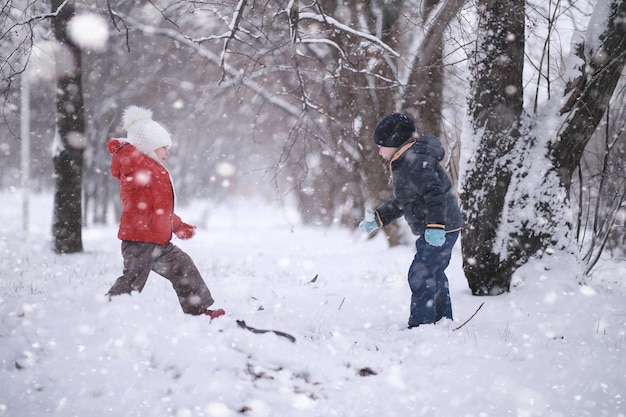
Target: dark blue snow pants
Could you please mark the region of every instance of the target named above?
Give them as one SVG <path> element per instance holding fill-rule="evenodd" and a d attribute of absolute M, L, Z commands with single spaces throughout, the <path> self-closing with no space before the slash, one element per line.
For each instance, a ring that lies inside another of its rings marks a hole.
<path fill-rule="evenodd" d="M 416 253 L 408 274 L 409 285 L 412 293 L 409 319 L 408 324 L 410 328 L 423 324 L 435 323 L 443 318 L 453 319 L 448 280 L 445 271 L 450 262 L 452 251 L 460 232 L 446 233 L 445 243 L 440 247 L 432 246 L 426 242 L 422 235 L 416 242 Z"/>

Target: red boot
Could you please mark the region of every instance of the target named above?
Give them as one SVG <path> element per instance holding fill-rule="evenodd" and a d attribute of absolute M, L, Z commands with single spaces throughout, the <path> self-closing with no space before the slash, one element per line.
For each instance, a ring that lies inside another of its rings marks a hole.
<path fill-rule="evenodd" d="M 206 309 L 203 314 L 209 316 L 211 319 L 212 320 L 224 315 L 225 315 L 225 311 L 222 309 L 210 310 L 212 309 Z"/>

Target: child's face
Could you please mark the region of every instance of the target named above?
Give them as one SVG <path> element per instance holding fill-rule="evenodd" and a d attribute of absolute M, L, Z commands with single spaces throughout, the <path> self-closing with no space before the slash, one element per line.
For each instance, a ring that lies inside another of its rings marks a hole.
<path fill-rule="evenodd" d="M 379 146 L 379 154 L 384 160 L 388 161 L 392 160 L 391 159 L 398 149 L 398 148 Z"/>
<path fill-rule="evenodd" d="M 155 150 L 155 153 L 159 161 L 164 162 L 168 157 L 170 153 L 168 147 L 164 146 Z"/>

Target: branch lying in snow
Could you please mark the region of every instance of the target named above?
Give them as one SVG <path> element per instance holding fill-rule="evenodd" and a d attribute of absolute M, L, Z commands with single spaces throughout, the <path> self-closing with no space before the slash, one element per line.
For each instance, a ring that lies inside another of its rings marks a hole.
<path fill-rule="evenodd" d="M 478 312 L 482 307 L 483 307 L 484 303 L 485 302 L 481 303 L 475 312 L 464 322 L 459 326 L 453 329 L 452 331 L 456 331 L 465 326 Z"/>

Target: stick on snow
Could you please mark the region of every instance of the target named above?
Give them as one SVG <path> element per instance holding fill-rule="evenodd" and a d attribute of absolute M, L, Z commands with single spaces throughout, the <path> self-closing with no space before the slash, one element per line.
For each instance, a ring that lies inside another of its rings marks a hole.
<path fill-rule="evenodd" d="M 458 330 L 467 324 L 478 312 L 482 307 L 484 305 L 484 301 L 483 303 L 481 303 L 475 312 L 464 322 L 459 326 L 453 329 L 452 331 L 456 331 Z"/>

